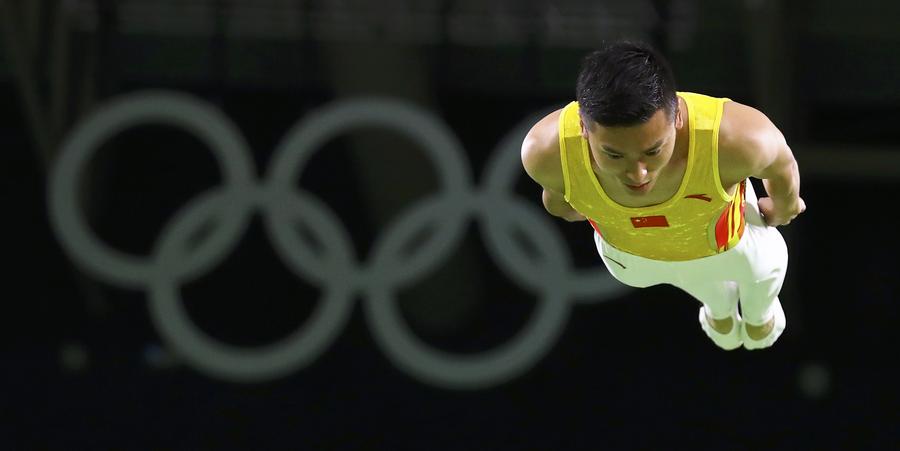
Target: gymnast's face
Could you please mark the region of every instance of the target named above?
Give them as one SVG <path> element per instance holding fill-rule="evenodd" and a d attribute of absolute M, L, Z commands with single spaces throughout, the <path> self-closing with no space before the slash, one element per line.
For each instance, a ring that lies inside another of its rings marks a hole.
<path fill-rule="evenodd" d="M 646 195 L 652 191 L 662 170 L 669 162 L 674 151 L 677 130 L 684 124 L 677 110 L 673 121 L 664 109 L 660 109 L 646 122 L 629 126 L 604 126 L 586 117 L 581 118 L 582 135 L 589 143 L 593 169 L 604 180 L 620 184 L 625 192 L 638 196 Z"/>

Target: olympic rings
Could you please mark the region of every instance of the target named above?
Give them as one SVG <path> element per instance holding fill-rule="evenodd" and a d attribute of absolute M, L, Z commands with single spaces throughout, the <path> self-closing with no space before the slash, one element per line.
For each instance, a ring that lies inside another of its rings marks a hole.
<path fill-rule="evenodd" d="M 475 187 L 460 143 L 441 120 L 411 105 L 380 98 L 346 100 L 327 105 L 296 123 L 277 147 L 264 179 L 256 181 L 251 153 L 237 127 L 214 107 L 194 97 L 166 91 L 149 91 L 126 95 L 112 101 L 79 123 L 67 138 L 48 180 L 48 207 L 51 224 L 65 251 L 81 269 L 110 284 L 146 290 L 150 296 L 151 316 L 162 338 L 191 365 L 202 373 L 232 381 L 253 382 L 279 378 L 311 363 L 334 341 L 349 317 L 354 296 L 362 292 L 367 320 L 376 340 L 394 364 L 427 384 L 456 389 L 474 389 L 495 385 L 516 377 L 534 365 L 555 342 L 567 320 L 571 302 L 594 302 L 610 299 L 630 289 L 613 281 L 604 270 L 574 268 L 564 240 L 543 210 L 513 195 L 512 185 L 522 172 L 519 157 L 520 142 L 537 116 L 522 121 L 501 142 L 486 167 L 484 188 Z M 199 137 L 213 152 L 223 173 L 223 184 L 207 190 L 185 204 L 164 226 L 148 257 L 142 259 L 110 248 L 91 232 L 77 201 L 82 172 L 95 151 L 114 134 L 149 121 L 177 126 Z M 344 225 L 327 205 L 307 191 L 294 189 L 296 179 L 312 155 L 329 139 L 360 126 L 382 127 L 406 135 L 420 145 L 435 166 L 441 187 L 438 193 L 421 200 L 403 212 L 374 242 L 368 262 L 359 261 Z M 458 356 L 437 350 L 418 339 L 403 321 L 396 300 L 396 290 L 425 278 L 458 246 L 470 218 L 478 222 L 492 257 L 509 278 L 538 295 L 538 305 L 527 325 L 509 342 L 476 355 Z M 212 339 L 192 323 L 183 308 L 178 287 L 210 271 L 234 249 L 256 211 L 260 212 L 277 255 L 296 275 L 319 285 L 322 298 L 306 324 L 286 338 L 262 347 L 240 348 Z M 429 239 L 407 256 L 406 244 L 425 229 L 431 231 Z M 531 242 L 540 258 L 537 262 L 520 248 L 515 233 Z M 188 239 L 203 226 L 214 225 L 201 243 L 188 246 Z M 296 232 L 300 224 L 320 245 L 315 250 Z"/>

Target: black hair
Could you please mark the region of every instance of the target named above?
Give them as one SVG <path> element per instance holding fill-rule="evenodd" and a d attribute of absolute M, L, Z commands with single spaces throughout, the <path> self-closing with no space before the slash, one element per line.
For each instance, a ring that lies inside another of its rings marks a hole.
<path fill-rule="evenodd" d="M 591 119 L 604 126 L 631 126 L 646 122 L 660 109 L 664 108 L 670 121 L 673 120 L 677 105 L 677 99 L 673 74 L 666 60 L 650 46 L 639 42 L 624 40 L 605 45 L 602 49 L 594 51 L 583 58 L 580 72 L 577 79 L 576 96 L 583 117 Z"/>

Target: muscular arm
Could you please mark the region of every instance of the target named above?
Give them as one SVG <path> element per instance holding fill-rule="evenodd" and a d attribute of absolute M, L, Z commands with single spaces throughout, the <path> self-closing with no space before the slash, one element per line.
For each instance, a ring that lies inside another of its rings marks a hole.
<path fill-rule="evenodd" d="M 805 203 L 799 194 L 800 180 L 798 165 L 783 135 L 767 117 L 756 109 L 734 102 L 725 104 L 725 110 L 719 136 L 720 172 L 723 184 L 736 183 L 748 177 L 761 179 L 768 195 L 759 199 L 759 208 L 768 224 L 774 226 L 785 225 L 805 210 Z"/>
<path fill-rule="evenodd" d="M 568 221 L 578 221 L 585 220 L 585 217 L 573 209 L 564 198 L 564 182 L 558 140 L 557 122 L 559 117 L 559 110 L 541 119 L 529 132 L 523 142 L 521 154 L 523 165 L 529 176 L 543 188 L 542 201 L 545 208 L 551 215 L 562 218 Z"/>

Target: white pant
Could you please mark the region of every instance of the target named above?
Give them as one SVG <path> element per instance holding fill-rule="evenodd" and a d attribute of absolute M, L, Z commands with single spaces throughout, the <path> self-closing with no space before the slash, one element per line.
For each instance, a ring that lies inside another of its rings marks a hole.
<path fill-rule="evenodd" d="M 649 259 L 621 251 L 609 244 L 598 234 L 594 232 L 597 248 L 606 267 L 615 278 L 626 285 L 641 288 L 659 284 L 670 284 L 680 288 L 705 304 L 714 318 L 724 318 L 730 316 L 740 302 L 743 319 L 751 324 L 762 324 L 770 318 L 769 308 L 780 292 L 787 267 L 788 256 L 786 243 L 778 230 L 765 224 L 758 210 L 757 199 L 751 184 L 747 179 L 745 218 L 746 224 L 743 236 L 735 247 L 719 254 L 688 261 L 664 261 Z"/>

